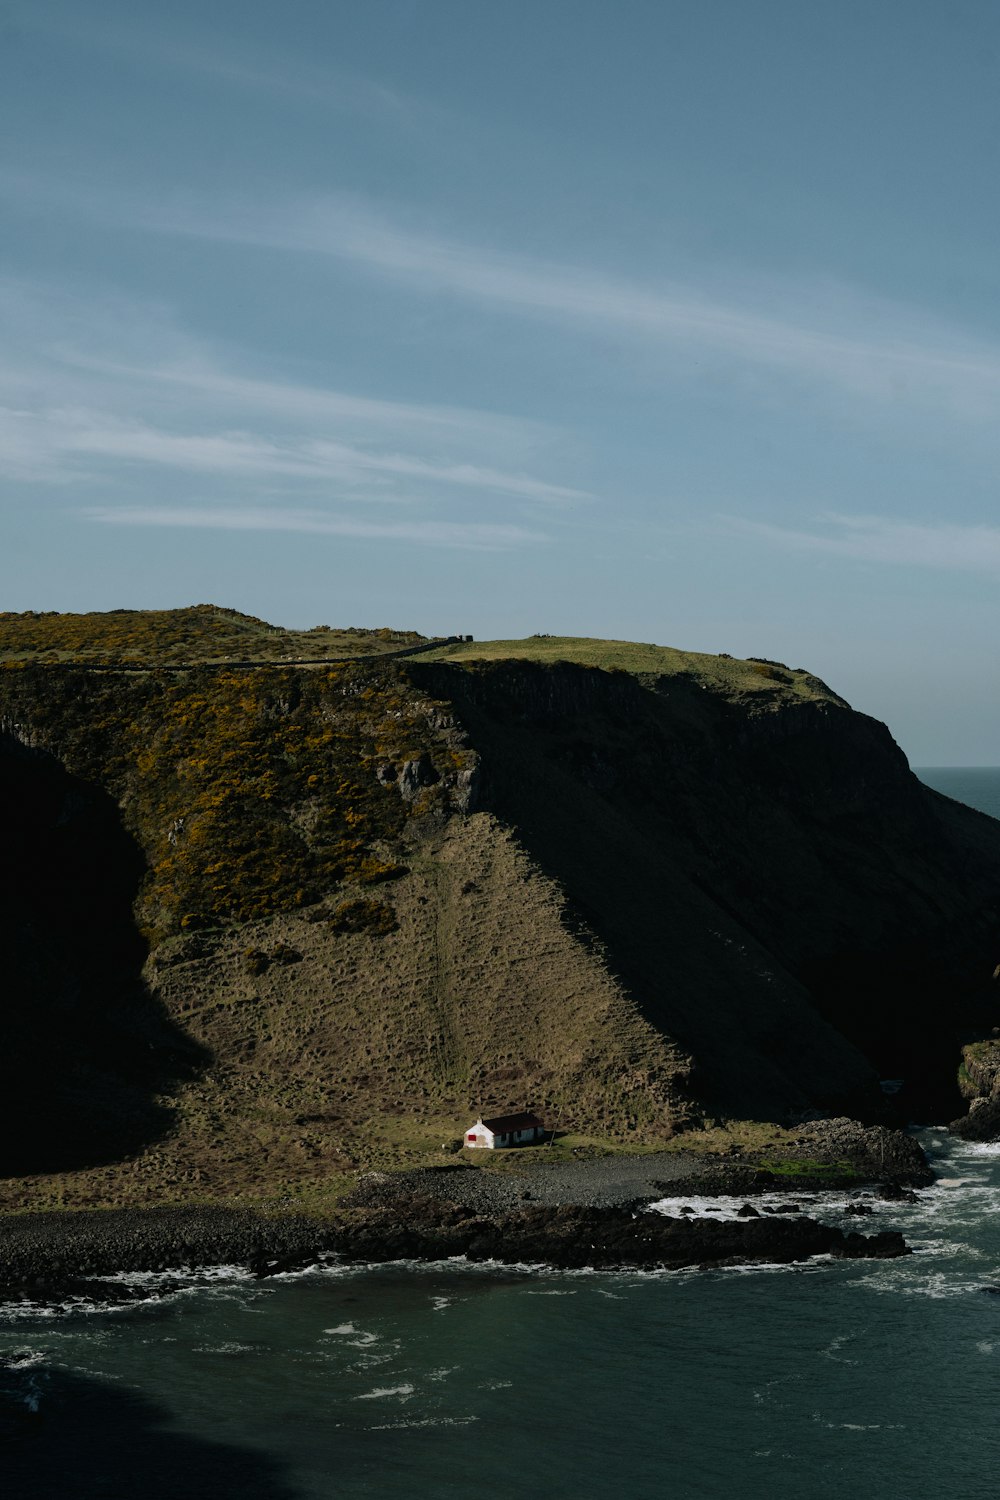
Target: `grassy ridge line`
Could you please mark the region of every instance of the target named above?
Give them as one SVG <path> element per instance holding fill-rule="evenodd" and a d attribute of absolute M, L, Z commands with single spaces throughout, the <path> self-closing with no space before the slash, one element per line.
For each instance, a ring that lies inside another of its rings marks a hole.
<path fill-rule="evenodd" d="M 728 697 L 769 694 L 783 688 L 783 695 L 806 701 L 828 701 L 845 707 L 844 701 L 823 682 L 805 670 L 761 659 L 745 659 L 688 651 L 654 644 L 581 637 L 538 636 L 518 639 L 453 643 L 423 652 L 423 660 L 469 665 L 482 662 L 523 660 L 546 664 L 565 662 L 612 671 L 619 671 L 643 678 L 684 675 Z"/>
<path fill-rule="evenodd" d="M 341 666 L 347 663 L 361 665 L 400 659 L 435 650 L 441 640 L 450 640 L 454 638 L 436 638 L 428 642 L 402 647 L 387 646 L 382 650 L 364 653 L 355 651 L 343 654 L 300 658 L 264 657 L 249 659 L 203 657 L 181 662 L 158 662 L 145 665 L 129 660 L 117 661 L 110 657 L 102 660 L 81 659 L 71 656 L 56 661 L 39 654 L 0 658 L 0 668 L 13 669 L 31 664 L 59 670 L 134 676 L 149 673 L 181 674 L 200 670 L 219 671 L 259 670 L 278 667 L 315 669 Z"/>
<path fill-rule="evenodd" d="M 45 662 L 78 662 L 97 658 L 106 662 L 177 663 L 194 659 L 203 661 L 236 656 L 266 661 L 308 660 L 387 652 L 423 642 L 417 632 L 385 629 L 333 629 L 322 625 L 306 631 L 289 631 L 235 611 L 208 604 L 170 610 L 126 610 L 81 614 L 0 612 L 0 658 L 11 660 L 41 660 Z"/>

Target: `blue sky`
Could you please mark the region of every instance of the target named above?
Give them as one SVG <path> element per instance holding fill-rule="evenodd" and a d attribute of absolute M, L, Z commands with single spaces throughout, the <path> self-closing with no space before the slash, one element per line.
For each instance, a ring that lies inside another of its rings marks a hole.
<path fill-rule="evenodd" d="M 818 672 L 860 708 L 886 720 L 915 764 L 1000 762 L 1000 701 L 996 669 L 1000 443 L 1000 10 L 990 3 L 871 0 L 367 0 L 363 3 L 10 0 L 0 8 L 0 605 L 12 609 L 96 609 L 218 601 L 290 625 L 387 625 L 492 637 L 544 632 L 621 637 L 776 658 Z"/>

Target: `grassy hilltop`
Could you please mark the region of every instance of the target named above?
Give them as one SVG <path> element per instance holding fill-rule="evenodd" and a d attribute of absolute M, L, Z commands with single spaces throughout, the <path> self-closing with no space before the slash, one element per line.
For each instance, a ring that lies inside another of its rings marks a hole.
<path fill-rule="evenodd" d="M 384 652 L 419 643 L 423 638 L 414 632 L 318 626 L 308 631 L 289 631 L 240 612 L 207 604 L 172 610 L 117 610 L 105 613 L 63 614 L 56 612 L 0 613 L 0 660 L 144 667 L 192 663 L 221 663 L 234 660 L 270 661 L 315 660 Z"/>
<path fill-rule="evenodd" d="M 970 994 L 993 941 L 992 912 L 1000 901 L 1000 850 L 994 825 L 921 788 L 886 732 L 801 669 L 629 643 L 549 638 L 449 645 L 403 660 L 391 653 L 420 639 L 406 632 L 339 632 L 291 632 L 201 605 L 192 610 L 88 616 L 0 616 L 0 783 L 9 902 L 0 914 L 8 1046 L 0 1086 L 0 1207 L 180 1201 L 321 1201 L 360 1166 L 437 1160 L 475 1112 L 535 1107 L 575 1141 L 632 1149 L 661 1146 L 716 1118 L 742 1118 L 749 1133 L 815 1109 L 878 1112 L 877 1067 L 917 1073 L 938 1043 L 942 1015 Z"/>
<path fill-rule="evenodd" d="M 549 664 L 568 662 L 609 672 L 626 672 L 645 680 L 678 675 L 734 699 L 771 695 L 780 688 L 782 697 L 842 702 L 826 685 L 803 669 L 790 669 L 783 664 L 762 659 L 740 659 L 725 655 L 699 653 L 651 644 L 589 638 L 537 635 L 524 639 L 450 644 L 421 655 L 421 660 L 465 664 L 506 661 L 526 661 Z"/>

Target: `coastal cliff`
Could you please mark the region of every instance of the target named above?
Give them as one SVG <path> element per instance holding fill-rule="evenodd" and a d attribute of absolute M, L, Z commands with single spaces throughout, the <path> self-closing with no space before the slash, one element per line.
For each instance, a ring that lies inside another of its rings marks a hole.
<path fill-rule="evenodd" d="M 199 659 L 186 617 L 185 657 L 172 642 L 169 664 L 147 640 L 130 657 L 41 660 L 36 648 L 9 655 L 0 672 L 0 784 L 10 836 L 4 856 L 14 900 L 4 915 L 8 1033 L 0 1204 L 42 1207 L 319 1196 L 366 1165 L 417 1164 L 450 1143 L 475 1112 L 530 1105 L 579 1148 L 669 1146 L 721 1121 L 780 1128 L 818 1114 L 887 1120 L 879 1076 L 907 1079 L 902 1106 L 943 1120 L 958 1112 L 958 1033 L 990 1025 L 1000 894 L 1000 826 L 923 788 L 886 731 L 801 669 L 614 643 L 516 642 L 510 651 L 464 644 L 405 659 L 360 652 L 298 666 Z"/>

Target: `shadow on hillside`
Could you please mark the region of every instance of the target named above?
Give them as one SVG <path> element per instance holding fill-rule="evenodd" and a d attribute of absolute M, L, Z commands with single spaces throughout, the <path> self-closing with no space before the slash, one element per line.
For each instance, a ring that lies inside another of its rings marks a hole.
<path fill-rule="evenodd" d="M 5 1480 L 9 1494 L 23 1500 L 57 1500 L 57 1496 L 81 1500 L 119 1500 L 138 1495 L 145 1500 L 217 1500 L 230 1495 L 245 1500 L 295 1500 L 299 1492 L 282 1476 L 278 1462 L 264 1453 L 169 1430 L 170 1413 L 139 1394 L 60 1370 L 3 1370 L 0 1381 L 0 1439 L 3 1443 Z"/>
<path fill-rule="evenodd" d="M 151 998 L 140 975 L 147 948 L 134 923 L 133 904 L 145 869 L 142 852 L 122 824 L 118 808 L 106 792 L 71 775 L 53 757 L 0 740 L 0 880 L 6 893 L 0 914 L 3 1046 L 0 1055 L 0 1175 L 62 1171 L 122 1159 L 164 1132 L 172 1118 L 154 1099 L 206 1061 Z"/>
<path fill-rule="evenodd" d="M 921 1109 L 946 1120 L 954 1112 L 955 1026 L 979 1019 L 981 1007 L 968 973 L 993 969 L 990 917 L 1000 893 L 1000 837 L 982 838 L 983 849 L 947 836 L 884 727 L 860 715 L 828 714 L 806 705 L 756 717 L 683 679 L 648 690 L 633 681 L 574 667 L 500 663 L 477 672 L 415 666 L 413 678 L 456 704 L 482 760 L 481 805 L 498 815 L 569 898 L 565 922 L 577 940 L 596 947 L 648 1020 L 694 1058 L 691 1093 L 705 1113 L 790 1121 L 813 1109 L 880 1120 L 887 1110 L 876 1077 L 910 1075 Z"/>

